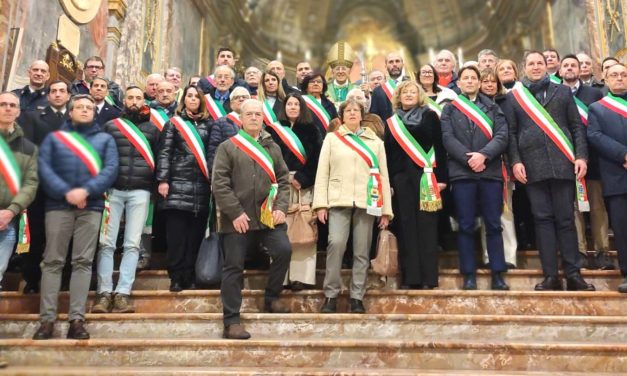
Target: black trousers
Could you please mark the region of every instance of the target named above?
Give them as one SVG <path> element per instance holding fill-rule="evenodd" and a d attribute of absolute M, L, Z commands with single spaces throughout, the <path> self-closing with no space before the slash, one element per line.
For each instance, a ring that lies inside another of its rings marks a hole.
<path fill-rule="evenodd" d="M 221 299 L 223 304 L 224 326 L 240 323 L 240 311 L 242 299 L 241 292 L 243 285 L 243 273 L 246 254 L 251 249 L 261 250 L 260 244 L 268 250 L 271 258 L 265 295 L 265 301 L 270 302 L 277 300 L 282 290 L 284 281 L 289 265 L 291 257 L 291 246 L 286 232 L 287 226 L 282 224 L 273 229 L 250 231 L 244 234 L 230 233 L 223 235 L 224 262 L 222 274 L 221 291 Z"/>
<path fill-rule="evenodd" d="M 568 277 L 579 273 L 582 260 L 578 247 L 576 230 L 574 220 L 575 184 L 574 180 L 566 180 L 550 179 L 544 181 L 528 184 L 527 189 L 535 224 L 536 238 L 541 260 L 544 276 L 558 276 L 557 251 L 559 247 L 564 270 Z"/>
<path fill-rule="evenodd" d="M 208 212 L 200 212 L 196 213 L 185 211 L 169 209 L 161 212 L 162 215 L 166 217 L 167 237 L 167 244 L 168 274 L 171 280 L 180 282 L 184 284 L 188 284 L 195 281 L 195 265 L 199 248 L 205 233 L 208 216 Z"/>
<path fill-rule="evenodd" d="M 611 227 L 614 233 L 614 242 L 618 252 L 618 257 L 619 267 L 623 276 L 627 278 L 627 194 L 619 195 L 606 197 L 609 211 Z"/>

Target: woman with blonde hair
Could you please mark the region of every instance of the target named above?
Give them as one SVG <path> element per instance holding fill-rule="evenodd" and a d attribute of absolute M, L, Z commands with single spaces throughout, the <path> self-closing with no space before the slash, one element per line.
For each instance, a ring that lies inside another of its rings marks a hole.
<path fill-rule="evenodd" d="M 343 124 L 337 131 L 327 134 L 321 149 L 315 183 L 313 207 L 321 224 L 329 222 L 329 233 L 324 284 L 325 301 L 321 309 L 321 313 L 335 313 L 337 309 L 336 301 L 341 289 L 341 278 L 340 273 L 343 255 L 346 249 L 349 231 L 353 232 L 353 264 L 349 308 L 351 313 L 365 313 L 363 298 L 365 294 L 367 273 L 369 265 L 369 254 L 375 217 L 379 217 L 379 228 L 386 228 L 393 215 L 385 149 L 383 143 L 371 129 L 360 126 L 365 112 L 363 106 L 355 99 L 348 99 L 340 105 L 339 114 Z"/>
<path fill-rule="evenodd" d="M 515 62 L 511 60 L 507 59 L 500 59 L 497 63 L 495 67 L 495 71 L 498 79 L 504 87 L 505 92 L 509 92 L 513 87 L 519 78 L 519 74 L 517 66 Z"/>
<path fill-rule="evenodd" d="M 439 116 L 427 105 L 427 97 L 420 84 L 412 81 L 405 81 L 396 88 L 392 101 L 395 112 L 388 120 L 384 139 L 389 165 L 390 182 L 394 192 L 395 209 L 398 219 L 395 228 L 397 234 L 399 250 L 399 261 L 402 277 L 401 285 L 405 288 L 418 289 L 431 289 L 438 286 L 438 212 L 442 207 L 440 191 L 446 187 L 447 175 L 445 150 L 443 146 Z"/>

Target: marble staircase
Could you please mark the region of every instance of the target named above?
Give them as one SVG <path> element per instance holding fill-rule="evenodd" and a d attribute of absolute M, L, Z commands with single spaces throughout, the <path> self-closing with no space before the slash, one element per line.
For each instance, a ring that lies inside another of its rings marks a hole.
<path fill-rule="evenodd" d="M 30 339 L 37 327 L 39 299 L 38 295 L 24 295 L 18 291 L 19 276 L 8 274 L 7 284 L 13 291 L 0 292 L 0 357 L 9 361 L 10 367 L 0 371 L 0 375 L 395 375 L 610 375 L 627 374 L 627 296 L 615 291 L 622 278 L 617 271 L 584 271 L 584 277 L 598 287 L 598 292 L 534 292 L 532 286 L 542 278 L 536 251 L 526 251 L 519 254 L 519 268 L 505 275 L 513 291 L 489 291 L 489 271 L 479 271 L 479 291 L 462 291 L 454 253 L 443 252 L 440 287 L 434 290 L 399 290 L 396 279 L 383 281 L 372 273 L 368 279 L 369 290 L 364 300 L 368 315 L 347 314 L 347 293 L 340 295 L 338 314 L 324 315 L 317 313 L 324 297 L 321 290 L 322 271 L 318 270 L 318 282 L 314 289 L 296 292 L 285 290 L 281 297 L 291 308 L 293 313 L 281 315 L 262 313 L 265 276 L 263 271 L 246 271 L 242 321 L 253 336 L 249 341 L 222 340 L 221 305 L 218 290 L 197 290 L 174 293 L 167 291 L 169 282 L 165 271 L 157 269 L 138 272 L 133 294 L 136 310 L 134 314 L 87 314 L 87 327 L 93 338 L 88 341 L 65 340 L 67 315 L 60 315 L 53 341 L 34 341 Z M 60 312 L 67 310 L 68 293 L 61 293 Z M 350 282 L 350 271 L 346 270 L 342 274 L 345 286 Z M 92 291 L 89 300 L 90 307 L 94 296 Z"/>

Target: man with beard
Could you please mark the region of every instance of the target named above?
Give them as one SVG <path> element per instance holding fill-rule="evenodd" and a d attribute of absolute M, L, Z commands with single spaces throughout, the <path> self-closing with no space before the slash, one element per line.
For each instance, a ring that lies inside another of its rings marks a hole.
<path fill-rule="evenodd" d="M 40 304 L 40 317 L 41 325 L 33 337 L 36 340 L 50 339 L 54 333 L 54 324 L 57 318 L 58 296 L 61 283 L 61 274 L 66 261 L 69 243 L 73 239 L 71 262 L 72 272 L 70 284 L 69 309 L 68 318 L 71 324 L 66 338 L 86 340 L 90 337 L 84 326 L 86 304 L 92 272 L 92 264 L 97 245 L 99 232 L 104 205 L 104 194 L 115 182 L 118 166 L 118 154 L 114 139 L 102 130 L 94 120 L 96 105 L 90 95 L 74 95 L 68 106 L 69 120 L 63 124 L 60 131 L 49 134 L 41 145 L 39 159 L 39 172 L 41 183 L 46 194 L 46 246 L 41 264 L 42 272 Z"/>
<path fill-rule="evenodd" d="M 126 91 L 122 116 L 105 124 L 104 130 L 114 138 L 119 153 L 119 162 L 117 179 L 108 195 L 110 210 L 109 218 L 105 228 L 97 263 L 98 282 L 96 303 L 92 308 L 91 313 L 120 313 L 135 312 L 129 295 L 135 278 L 136 267 L 138 262 L 141 237 L 149 210 L 150 196 L 154 183 L 154 156 L 160 133 L 158 129 L 150 123 L 150 110 L 144 103 L 142 90 L 135 86 L 129 86 Z M 112 279 L 115 247 L 123 212 L 125 215 L 123 254 L 119 269 L 119 279 L 114 293 Z"/>
<path fill-rule="evenodd" d="M 614 265 L 608 254 L 609 249 L 608 216 L 605 206 L 600 179 L 599 164 L 599 158 L 597 152 L 594 148 L 588 147 L 588 170 L 585 178 L 589 202 L 591 231 L 594 248 L 596 252 L 596 261 L 594 266 L 605 270 L 614 269 Z M 561 59 L 559 75 L 563 79 L 562 83 L 570 88 L 583 123 L 587 126 L 588 106 L 604 97 L 599 89 L 583 84 L 580 78 L 580 74 L 582 65 L 575 55 L 566 55 Z M 575 204 L 575 222 L 577 230 L 579 252 L 586 256 L 587 249 L 585 217 Z"/>
<path fill-rule="evenodd" d="M 392 97 L 394 93 L 395 87 L 403 81 L 410 79 L 403 74 L 404 70 L 404 63 L 402 57 L 397 53 L 391 53 L 386 56 L 386 68 L 389 79 L 374 89 L 371 95 L 372 97 L 371 101 L 370 112 L 376 114 L 382 119 L 388 119 L 393 115 L 392 102 Z"/>

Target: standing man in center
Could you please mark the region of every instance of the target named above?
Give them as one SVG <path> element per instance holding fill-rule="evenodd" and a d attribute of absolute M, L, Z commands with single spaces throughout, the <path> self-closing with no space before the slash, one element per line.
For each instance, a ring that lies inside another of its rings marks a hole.
<path fill-rule="evenodd" d="M 241 292 L 243 280 L 242 276 L 246 252 L 261 243 L 269 250 L 271 261 L 265 295 L 265 311 L 275 313 L 287 313 L 290 309 L 278 300 L 283 286 L 283 281 L 290 262 L 291 246 L 287 237 L 285 219 L 288 207 L 289 189 L 289 171 L 284 161 L 279 146 L 273 142 L 271 135 L 263 130 L 263 116 L 262 105 L 259 101 L 248 99 L 241 106 L 241 115 L 242 127 L 238 134 L 219 146 L 215 158 L 213 173 L 213 191 L 217 207 L 220 212 L 219 220 L 220 231 L 223 235 L 225 257 L 222 275 L 221 294 L 224 317 L 224 338 L 235 339 L 247 339 L 251 336 L 240 323 Z"/>

